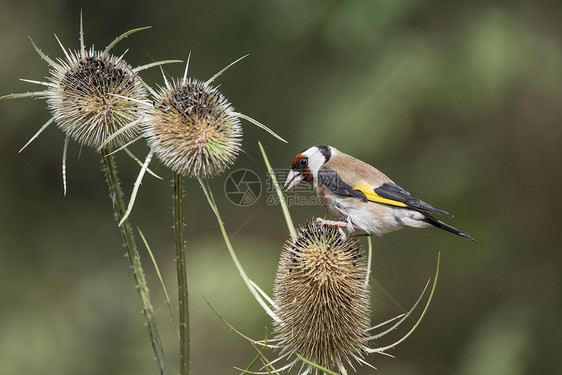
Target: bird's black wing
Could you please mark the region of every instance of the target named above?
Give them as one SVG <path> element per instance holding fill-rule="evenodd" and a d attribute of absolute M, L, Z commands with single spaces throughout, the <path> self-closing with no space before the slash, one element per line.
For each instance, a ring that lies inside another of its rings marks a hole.
<path fill-rule="evenodd" d="M 443 210 L 434 207 L 414 197 L 408 192 L 397 185 L 393 183 L 385 183 L 380 186 L 373 189 L 375 193 L 379 196 L 383 198 L 389 199 L 393 201 L 400 202 L 407 206 L 409 208 L 421 211 L 430 213 L 434 213 L 442 215 L 449 217 L 453 217 L 453 215 Z"/>
<path fill-rule="evenodd" d="M 325 186 L 328 190 L 337 195 L 353 197 L 358 198 L 364 201 L 368 200 L 366 195 L 362 191 L 356 190 L 351 186 L 343 181 L 336 172 L 326 167 L 321 167 L 318 172 L 318 179 L 319 184 Z"/>

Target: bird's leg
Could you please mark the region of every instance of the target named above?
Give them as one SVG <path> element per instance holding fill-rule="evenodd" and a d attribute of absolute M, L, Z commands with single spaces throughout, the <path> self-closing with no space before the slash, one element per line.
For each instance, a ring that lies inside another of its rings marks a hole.
<path fill-rule="evenodd" d="M 341 235 L 343 243 L 344 242 L 346 241 L 347 237 L 343 229 L 348 227 L 348 223 L 347 222 L 339 221 L 326 220 L 321 218 L 317 218 L 315 221 L 321 225 L 325 225 L 334 226 L 338 228 L 338 231 Z"/>
<path fill-rule="evenodd" d="M 366 232 L 361 232 L 363 233 L 356 233 L 351 235 L 351 237 L 355 238 L 364 237 L 368 237 L 372 235 Z"/>
<path fill-rule="evenodd" d="M 326 220 L 319 217 L 315 221 L 321 225 L 324 225 L 335 226 L 339 228 L 345 228 L 349 225 L 348 224 L 347 222 L 339 221 Z"/>

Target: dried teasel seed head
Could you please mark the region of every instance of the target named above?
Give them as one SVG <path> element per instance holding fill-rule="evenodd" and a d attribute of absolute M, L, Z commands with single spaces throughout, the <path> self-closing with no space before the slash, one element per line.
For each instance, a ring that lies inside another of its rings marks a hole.
<path fill-rule="evenodd" d="M 65 51 L 66 59 L 59 59 L 57 64 L 52 68 L 46 95 L 47 103 L 57 124 L 66 134 L 79 143 L 97 148 L 101 146 L 108 137 L 127 125 L 139 121 L 139 126 L 130 126 L 109 142 L 109 147 L 125 144 L 138 136 L 140 131 L 140 121 L 143 111 L 141 101 L 147 98 L 147 92 L 142 83 L 137 77 L 129 64 L 119 57 L 103 52 L 94 51 L 93 48 L 87 51 L 79 52 Z"/>
<path fill-rule="evenodd" d="M 176 173 L 197 177 L 213 177 L 219 174 L 232 164 L 240 150 L 242 131 L 239 117 L 230 103 L 217 89 L 204 82 L 190 78 L 179 81 L 173 81 L 162 88 L 148 117 L 146 135 L 151 149 L 162 162 Z"/>
<path fill-rule="evenodd" d="M 348 238 L 344 243 L 337 228 L 310 222 L 299 229 L 297 238 L 288 240 L 285 245 L 280 258 L 275 287 L 276 314 L 280 320 L 275 325 L 276 333 L 284 352 L 297 352 L 305 358 L 326 368 L 341 367 L 342 361 L 349 362 L 353 358 L 360 358 L 367 348 L 367 330 L 369 326 L 369 290 L 366 282 L 367 268 L 367 261 L 360 243 L 356 238 Z"/>

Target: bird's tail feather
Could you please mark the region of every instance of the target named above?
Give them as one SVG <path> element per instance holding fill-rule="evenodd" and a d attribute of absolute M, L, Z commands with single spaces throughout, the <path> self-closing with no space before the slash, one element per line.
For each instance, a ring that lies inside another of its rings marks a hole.
<path fill-rule="evenodd" d="M 479 242 L 469 235 L 463 232 L 462 232 L 456 228 L 445 223 L 427 214 L 425 214 L 426 218 L 422 221 L 424 221 L 438 228 L 445 230 L 449 232 L 476 242 Z"/>

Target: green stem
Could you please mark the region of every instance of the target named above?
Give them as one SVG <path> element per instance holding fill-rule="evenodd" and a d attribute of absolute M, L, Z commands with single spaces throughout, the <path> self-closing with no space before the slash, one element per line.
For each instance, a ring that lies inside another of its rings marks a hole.
<path fill-rule="evenodd" d="M 146 322 L 151 343 L 158 366 L 162 375 L 167 375 L 170 373 L 159 333 L 153 308 L 151 304 L 149 291 L 134 237 L 132 228 L 128 220 L 126 220 L 119 228 L 129 261 L 130 261 L 134 277 L 138 292 L 141 298 L 142 309 Z M 119 223 L 123 217 L 126 209 L 120 184 L 117 173 L 117 168 L 113 156 L 107 155 L 107 150 L 100 150 L 101 154 L 107 181 L 110 192 L 110 196 L 112 200 L 116 218 Z"/>
<path fill-rule="evenodd" d="M 185 254 L 184 229 L 183 208 L 183 189 L 182 184 L 183 180 L 182 175 L 176 173 L 174 176 L 173 201 L 174 199 L 174 230 L 175 236 L 176 258 L 179 299 L 179 316 L 180 338 L 180 375 L 189 375 L 190 369 L 189 313 L 188 292 L 187 266 L 187 262 Z"/>

